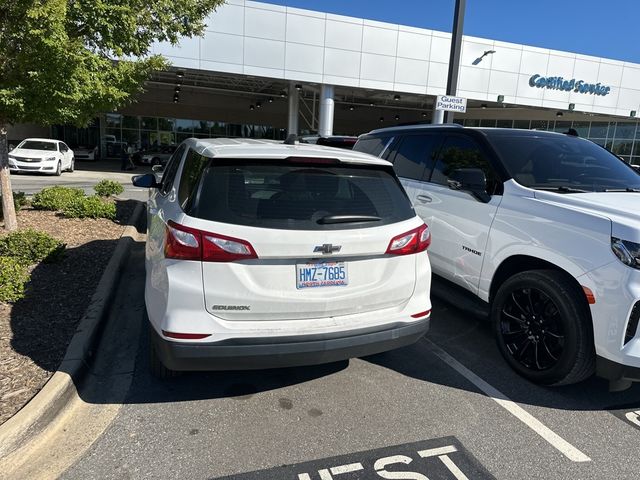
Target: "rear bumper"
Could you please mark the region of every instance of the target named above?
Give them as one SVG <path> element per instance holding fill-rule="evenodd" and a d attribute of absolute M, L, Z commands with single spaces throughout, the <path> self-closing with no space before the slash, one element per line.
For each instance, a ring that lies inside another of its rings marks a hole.
<path fill-rule="evenodd" d="M 175 342 L 166 340 L 150 327 L 155 349 L 162 362 L 167 368 L 177 371 L 210 370 L 242 370 L 275 368 L 321 364 L 374 354 L 413 344 L 428 332 L 430 324 L 430 317 L 412 323 L 395 325 L 387 329 L 364 333 L 352 332 L 342 332 L 343 336 L 325 335 L 267 338 L 244 338 L 211 343 L 197 343 Z"/>

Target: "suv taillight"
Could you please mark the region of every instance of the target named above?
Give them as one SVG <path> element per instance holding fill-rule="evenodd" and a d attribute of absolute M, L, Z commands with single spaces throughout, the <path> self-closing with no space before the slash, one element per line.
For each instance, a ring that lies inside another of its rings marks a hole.
<path fill-rule="evenodd" d="M 230 262 L 245 259 L 257 258 L 257 254 L 250 243 L 244 240 L 225 236 L 188 227 L 169 221 L 165 233 L 165 245 L 164 252 L 165 258 L 211 262 Z"/>
<path fill-rule="evenodd" d="M 405 255 L 417 253 L 424 251 L 428 248 L 431 242 L 431 237 L 428 225 L 424 224 L 422 226 L 392 238 L 387 249 L 386 253 L 396 255 Z"/>

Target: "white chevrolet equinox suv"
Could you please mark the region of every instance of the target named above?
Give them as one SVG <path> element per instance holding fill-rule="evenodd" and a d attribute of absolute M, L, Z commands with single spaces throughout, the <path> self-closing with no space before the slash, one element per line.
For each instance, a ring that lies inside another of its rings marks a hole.
<path fill-rule="evenodd" d="M 430 319 L 430 266 L 427 251 L 431 238 L 427 225 L 417 216 L 390 163 L 369 155 L 319 146 L 251 140 L 215 139 L 190 139 L 181 144 L 167 164 L 159 184 L 153 174 L 134 177 L 134 185 L 149 188 L 145 301 L 151 328 L 152 372 L 163 378 L 175 371 L 248 369 L 324 363 L 381 352 L 413 343 L 427 332 Z"/>
<path fill-rule="evenodd" d="M 453 295 L 458 286 L 486 302 L 500 352 L 515 371 L 536 383 L 558 385 L 578 382 L 595 373 L 612 381 L 612 388 L 624 388 L 633 380 L 640 380 L 640 334 L 637 329 L 640 316 L 640 176 L 628 165 L 603 148 L 587 140 L 557 133 L 511 129 L 467 128 L 459 126 L 412 126 L 380 129 L 360 137 L 354 148 L 391 161 L 417 212 L 430 227 L 433 239 L 429 254 L 434 274 L 454 284 L 449 290 Z"/>

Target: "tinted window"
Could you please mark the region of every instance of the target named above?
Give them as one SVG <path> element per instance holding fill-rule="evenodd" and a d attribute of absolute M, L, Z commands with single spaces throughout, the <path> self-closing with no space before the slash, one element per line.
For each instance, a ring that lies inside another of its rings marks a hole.
<path fill-rule="evenodd" d="M 448 185 L 449 176 L 457 169 L 474 168 L 480 168 L 485 174 L 487 182 L 487 193 L 491 195 L 502 193 L 502 184 L 484 152 L 474 140 L 468 137 L 460 136 L 449 136 L 445 141 L 433 170 L 430 181 L 442 185 Z"/>
<path fill-rule="evenodd" d="M 162 181 L 162 186 L 160 190 L 161 194 L 166 194 L 170 191 L 173 186 L 174 179 L 181 161 L 183 155 L 187 147 L 183 144 L 176 150 L 167 163 L 166 167 L 163 174 Z"/>
<path fill-rule="evenodd" d="M 416 180 L 421 180 L 429 178 L 431 166 L 441 143 L 441 137 L 434 135 L 408 135 L 403 137 L 393 160 L 395 170 L 398 176 Z"/>
<path fill-rule="evenodd" d="M 357 142 L 353 148 L 354 150 L 373 155 L 379 157 L 386 147 L 390 141 L 391 137 L 387 136 L 367 136 L 359 138 Z"/>
<path fill-rule="evenodd" d="M 204 169 L 196 198 L 192 203 L 187 214 L 208 220 L 232 224 L 284 229 L 309 230 L 367 228 L 397 222 L 411 218 L 415 215 L 407 197 L 393 173 L 388 167 L 299 164 L 263 161 L 215 160 Z M 335 216 L 363 216 L 378 217 L 378 220 L 341 223 L 335 223 Z"/>
<path fill-rule="evenodd" d="M 588 140 L 561 135 L 528 136 L 497 136 L 489 137 L 509 173 L 519 184 L 534 188 L 549 188 L 566 187 L 589 191 L 600 191 L 613 189 L 640 188 L 640 177 L 625 163 L 602 147 Z"/>
<path fill-rule="evenodd" d="M 204 169 L 210 160 L 209 158 L 201 155 L 192 150 L 189 150 L 182 170 L 178 192 L 178 201 L 184 210 L 193 193 L 196 186 Z"/>

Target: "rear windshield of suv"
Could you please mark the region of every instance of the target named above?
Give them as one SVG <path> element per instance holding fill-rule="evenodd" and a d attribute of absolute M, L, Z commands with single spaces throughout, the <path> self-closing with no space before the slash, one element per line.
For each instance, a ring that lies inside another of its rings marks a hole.
<path fill-rule="evenodd" d="M 551 190 L 567 193 L 606 191 L 616 191 L 640 188 L 640 177 L 629 165 L 602 147 L 588 140 L 560 135 L 493 135 L 489 139 L 497 151 L 509 174 L 520 184 L 534 189 Z"/>
<path fill-rule="evenodd" d="M 395 223 L 412 218 L 415 214 L 409 200 L 390 167 L 372 166 L 301 164 L 278 161 L 234 160 L 215 159 L 204 169 L 198 187 L 184 207 L 187 214 L 200 218 L 223 223 L 270 228 L 302 230 L 325 230 L 365 228 Z"/>

